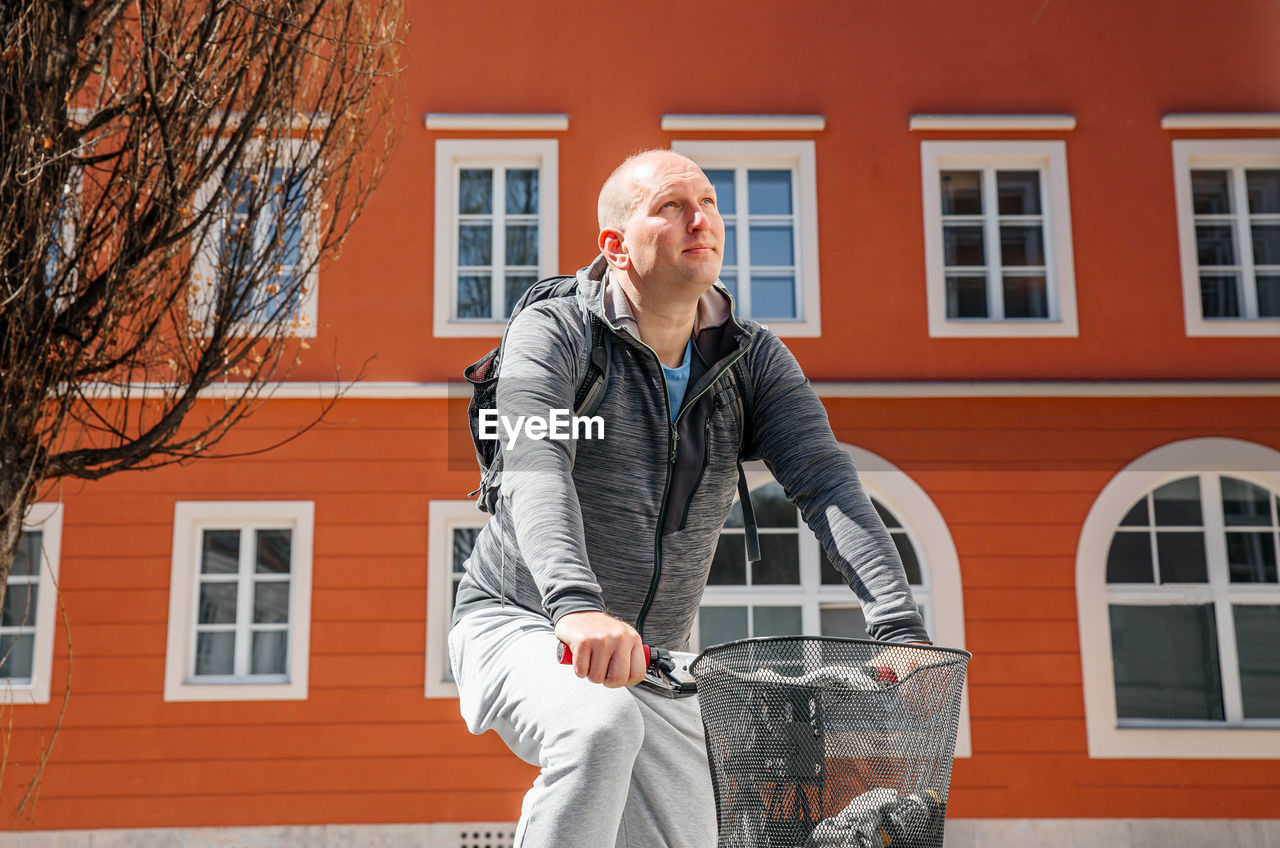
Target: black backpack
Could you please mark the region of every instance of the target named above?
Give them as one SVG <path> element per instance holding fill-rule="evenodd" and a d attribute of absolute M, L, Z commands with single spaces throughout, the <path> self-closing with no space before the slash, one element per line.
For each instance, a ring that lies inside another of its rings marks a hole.
<path fill-rule="evenodd" d="M 473 393 L 468 408 L 469 426 L 481 474 L 480 484 L 468 497 L 478 496 L 477 507 L 488 514 L 497 514 L 502 472 L 502 453 L 499 440 L 480 438 L 479 410 L 497 408 L 496 398 L 505 334 L 500 344 L 464 370 L 464 378 L 472 385 Z M 613 332 L 580 301 L 586 337 L 590 340 L 591 349 L 587 371 L 575 394 L 573 415 L 590 417 L 600 405 L 606 387 L 613 340 Z M 578 277 L 561 275 L 541 279 L 532 284 L 513 306 L 507 325 L 527 306 L 541 301 L 562 297 L 579 297 Z M 759 540 L 745 472 L 739 455 L 738 464 L 739 477 L 738 486 L 743 515 L 747 558 L 750 563 L 760 560 Z M 730 405 L 738 421 L 740 437 L 739 451 L 746 445 L 746 426 L 749 419 L 741 386 L 746 382 L 736 361 L 728 372 L 737 401 Z"/>

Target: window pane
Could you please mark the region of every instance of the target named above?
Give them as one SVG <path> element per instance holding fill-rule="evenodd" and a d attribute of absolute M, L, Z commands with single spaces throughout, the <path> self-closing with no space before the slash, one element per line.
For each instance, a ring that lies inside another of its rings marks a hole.
<path fill-rule="evenodd" d="M 1004 309 L 1006 318 L 1049 318 L 1046 278 L 1042 275 L 1007 275 L 1003 276 Z"/>
<path fill-rule="evenodd" d="M 887 528 L 892 529 L 901 527 L 900 523 L 893 514 L 893 513 L 877 500 L 871 497 L 872 504 L 880 518 Z"/>
<path fill-rule="evenodd" d="M 202 624 L 224 624 L 236 622 L 237 598 L 237 583 L 200 583 L 198 622 Z"/>
<path fill-rule="evenodd" d="M 470 555 L 481 528 L 454 528 L 452 534 L 452 572 L 457 573 L 464 573 L 464 563 Z"/>
<path fill-rule="evenodd" d="M 42 531 L 23 531 L 11 566 L 10 577 L 23 576 L 36 576 L 39 570 L 38 565 L 41 559 Z"/>
<path fill-rule="evenodd" d="M 1246 481 L 1228 477 L 1221 477 L 1221 486 L 1225 524 L 1229 526 L 1272 526 L 1270 499 L 1267 490 Z"/>
<path fill-rule="evenodd" d="M 1198 263 L 1202 266 L 1235 265 L 1236 261 L 1234 233 L 1234 227 L 1229 224 L 1216 224 L 1208 225 L 1202 224 L 1196 226 Z"/>
<path fill-rule="evenodd" d="M 702 606 L 700 610 L 699 619 L 699 641 L 703 650 L 712 645 L 748 637 L 747 607 Z"/>
<path fill-rule="evenodd" d="M 984 228 L 980 225 L 976 226 L 964 225 L 944 226 L 944 263 L 948 266 L 985 266 Z"/>
<path fill-rule="evenodd" d="M 1038 171 L 997 171 L 998 208 L 1001 215 L 1041 215 L 1040 182 L 1040 175 Z"/>
<path fill-rule="evenodd" d="M 986 276 L 948 274 L 946 278 L 947 292 L 947 318 L 988 318 Z"/>
<path fill-rule="evenodd" d="M 256 574 L 289 574 L 291 570 L 291 539 L 292 531 L 287 529 L 256 530 Z"/>
<path fill-rule="evenodd" d="M 537 278 L 536 274 L 507 274 L 505 278 L 506 282 L 505 295 L 505 315 L 509 316 L 514 309 L 516 304 Z"/>
<path fill-rule="evenodd" d="M 981 215 L 983 211 L 981 199 L 982 171 L 941 171 L 940 176 L 942 215 Z"/>
<path fill-rule="evenodd" d="M 802 619 L 800 606 L 757 606 L 752 609 L 754 626 L 753 635 L 757 637 L 767 636 L 802 635 Z"/>
<path fill-rule="evenodd" d="M 1202 522 L 1201 515 L 1199 477 L 1188 477 L 1164 485 L 1156 489 L 1153 494 L 1155 524 L 1164 527 L 1177 527 L 1200 526 Z"/>
<path fill-rule="evenodd" d="M 1206 583 L 1208 580 L 1203 533 L 1194 532 L 1158 532 L 1156 542 L 1160 579 L 1161 584 L 1180 583 Z"/>
<path fill-rule="evenodd" d="M 722 283 L 735 300 L 735 307 L 738 294 L 737 279 L 737 272 L 722 272 L 720 278 Z"/>
<path fill-rule="evenodd" d="M 1253 262 L 1258 265 L 1280 265 L 1280 225 L 1254 225 L 1252 229 L 1253 251 Z"/>
<path fill-rule="evenodd" d="M 1037 225 L 1004 225 L 1000 227 L 1002 263 L 1007 266 L 1041 266 L 1045 264 L 1042 227 Z"/>
<path fill-rule="evenodd" d="M 238 572 L 240 537 L 240 530 L 203 530 L 202 535 L 202 549 L 201 572 L 207 574 L 222 574 Z"/>
<path fill-rule="evenodd" d="M 750 258 L 752 267 L 765 266 L 789 266 L 794 264 L 792 229 L 789 225 L 780 226 L 752 225 L 750 229 Z"/>
<path fill-rule="evenodd" d="M 798 526 L 798 510 L 786 496 L 785 491 L 779 482 L 771 482 L 752 491 L 751 502 L 754 508 L 758 527 L 782 527 L 793 528 Z"/>
<path fill-rule="evenodd" d="M 254 600 L 253 623 L 289 623 L 289 607 L 290 583 L 286 581 L 257 581 L 254 587 Z"/>
<path fill-rule="evenodd" d="M 1227 532 L 1226 537 L 1230 582 L 1235 583 L 1277 583 L 1276 538 L 1275 532 L 1270 530 L 1262 532 Z"/>
<path fill-rule="evenodd" d="M 825 550 L 819 545 L 820 571 L 820 582 L 824 585 L 845 585 L 847 582 L 839 572 L 826 554 Z"/>
<path fill-rule="evenodd" d="M 820 635 L 824 636 L 863 639 L 869 638 L 865 625 L 865 618 L 860 607 L 825 607 L 820 608 Z"/>
<path fill-rule="evenodd" d="M 36 607 L 38 595 L 38 585 L 25 583 L 14 583 L 10 582 L 7 588 L 0 613 L 0 626 L 7 627 L 18 627 L 34 625 L 36 614 Z"/>
<path fill-rule="evenodd" d="M 1124 583 L 1154 583 L 1151 553 L 1150 537 L 1148 532 L 1121 531 L 1116 533 L 1112 540 L 1107 560 L 1106 579 L 1109 584 Z"/>
<path fill-rule="evenodd" d="M 1121 526 L 1149 526 L 1149 519 L 1147 507 L 1147 497 L 1145 496 L 1133 506 L 1125 516 L 1120 523 Z"/>
<path fill-rule="evenodd" d="M 1280 718 L 1280 652 L 1275 647 L 1280 644 L 1280 605 L 1233 605 L 1244 712 L 1246 718 Z"/>
<path fill-rule="evenodd" d="M 1215 620 L 1212 606 L 1131 606 L 1111 605 L 1110 616 L 1117 708 L 1117 715 L 1122 718 L 1198 719 L 1224 720 Z"/>
<path fill-rule="evenodd" d="M 462 224 L 459 228 L 458 264 L 463 267 L 472 266 L 490 266 L 492 262 L 492 224 Z"/>
<path fill-rule="evenodd" d="M 536 267 L 538 263 L 538 224 L 510 224 L 506 229 L 506 255 L 505 259 L 507 267 L 527 266 Z"/>
<path fill-rule="evenodd" d="M 537 169 L 514 169 L 506 171 L 506 214 L 511 215 L 527 214 L 532 215 L 538 213 L 539 173 Z"/>
<path fill-rule="evenodd" d="M 903 563 L 905 573 L 909 584 L 914 585 L 922 585 L 922 579 L 920 565 L 913 545 L 905 533 L 895 532 L 890 535 L 898 551 Z"/>
<path fill-rule="evenodd" d="M 1194 215 L 1231 214 L 1230 189 L 1230 172 L 1223 170 L 1191 170 L 1191 177 Z"/>
<path fill-rule="evenodd" d="M 234 658 L 235 634 L 231 632 L 220 632 L 216 633 L 197 633 L 195 675 L 231 675 L 234 671 Z"/>
<path fill-rule="evenodd" d="M 733 170 L 722 169 L 704 171 L 716 191 L 717 207 L 722 215 L 736 214 L 735 190 L 735 175 Z"/>
<path fill-rule="evenodd" d="M 752 318 L 759 320 L 773 318 L 796 318 L 794 277 L 790 275 L 782 276 L 763 276 L 751 275 L 751 303 Z"/>
<path fill-rule="evenodd" d="M 1240 316 L 1238 275 L 1234 273 L 1222 274 L 1212 274 L 1200 273 L 1200 281 L 1202 314 L 1204 318 L 1235 318 Z"/>
<path fill-rule="evenodd" d="M 459 196 L 459 213 L 464 214 L 492 214 L 492 194 L 493 172 L 489 169 L 462 169 L 460 173 Z"/>
<path fill-rule="evenodd" d="M 458 318 L 486 318 L 490 316 L 491 310 L 491 276 L 487 274 L 468 274 L 458 276 Z"/>
<path fill-rule="evenodd" d="M 761 550 L 761 561 L 752 564 L 752 585 L 799 585 L 799 555 L 797 534 L 787 534 L 761 534 L 759 538 Z"/>
<path fill-rule="evenodd" d="M 726 222 L 725 229 L 725 238 L 723 258 L 723 265 L 728 266 L 737 266 L 737 234 L 736 225 L 731 223 Z"/>
<path fill-rule="evenodd" d="M 257 631 L 252 633 L 252 644 L 250 674 L 284 674 L 286 669 L 288 632 L 281 630 Z"/>
<path fill-rule="evenodd" d="M 708 585 L 746 585 L 746 576 L 745 540 L 741 534 L 728 534 L 722 533 L 718 542 L 709 574 Z"/>
<path fill-rule="evenodd" d="M 1248 211 L 1252 214 L 1280 214 L 1280 169 L 1251 170 L 1246 170 L 1246 181 L 1248 197 Z"/>
<path fill-rule="evenodd" d="M 788 215 L 792 213 L 791 174 L 790 170 L 749 170 L 748 178 L 749 213 L 753 215 Z"/>
<path fill-rule="evenodd" d="M 0 679 L 21 680 L 30 680 L 32 676 L 34 643 L 34 635 L 30 634 L 15 635 L 5 634 L 0 636 Z"/>
<path fill-rule="evenodd" d="M 1268 275 L 1258 274 L 1256 278 L 1257 288 L 1258 311 L 1260 317 L 1280 317 L 1280 275 Z"/>

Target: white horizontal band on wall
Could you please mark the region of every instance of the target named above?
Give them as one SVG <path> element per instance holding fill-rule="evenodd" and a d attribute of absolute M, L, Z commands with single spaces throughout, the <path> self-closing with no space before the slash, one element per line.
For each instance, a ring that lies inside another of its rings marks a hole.
<path fill-rule="evenodd" d="M 1198 382 L 1018 382 L 1000 381 L 996 382 L 816 382 L 812 384 L 818 395 L 825 398 L 965 398 L 1070 397 L 1086 398 L 1125 397 L 1280 397 L 1280 381 Z M 333 383 L 290 381 L 267 386 L 261 396 L 278 400 L 330 399 L 340 392 L 343 397 L 355 399 L 411 400 L 439 400 L 470 397 L 468 384 L 461 382 L 384 382 L 364 381 L 343 386 Z M 84 389 L 86 398 L 118 399 L 126 396 L 140 400 L 168 397 L 179 388 L 159 384 L 123 386 L 97 383 Z M 213 385 L 199 393 L 202 398 L 238 397 L 244 390 L 244 383 L 228 382 Z"/>
<path fill-rule="evenodd" d="M 1236 129 L 1280 129 L 1280 113 L 1185 113 L 1181 114 L 1167 114 L 1162 118 L 1161 127 L 1167 130 Z"/>
<path fill-rule="evenodd" d="M 448 130 L 475 131 L 564 131 L 568 129 L 569 119 L 567 114 L 478 114 L 456 113 L 429 113 L 424 116 L 426 130 L 444 131 Z"/>
<path fill-rule="evenodd" d="M 718 131 L 741 132 L 818 132 L 825 129 L 825 116 L 816 114 L 804 115 L 762 115 L 714 114 L 668 114 L 661 117 L 661 129 L 665 131 Z"/>
<path fill-rule="evenodd" d="M 1076 129 L 1076 116 L 1068 114 L 1032 115 L 960 115 L 921 114 L 910 116 L 909 129 L 913 131 L 1061 131 Z"/>

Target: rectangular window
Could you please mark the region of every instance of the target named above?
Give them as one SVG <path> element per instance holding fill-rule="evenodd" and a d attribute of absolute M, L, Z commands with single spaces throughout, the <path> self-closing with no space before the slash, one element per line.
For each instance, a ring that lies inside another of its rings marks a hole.
<path fill-rule="evenodd" d="M 464 565 L 488 516 L 478 511 L 472 501 L 432 501 L 429 510 L 428 613 L 425 697 L 458 697 L 449 662 L 447 639 L 451 623 L 458 585 L 464 573 Z"/>
<path fill-rule="evenodd" d="M 921 148 L 930 336 L 1076 336 L 1077 330 L 1064 144 L 1060 142 L 923 142 Z"/>
<path fill-rule="evenodd" d="M 1280 335 L 1280 141 L 1174 141 L 1175 174 L 1188 335 Z"/>
<path fill-rule="evenodd" d="M 293 336 L 314 337 L 316 332 L 317 258 L 319 231 L 316 190 L 307 174 L 309 158 L 315 155 L 316 144 L 295 139 L 275 163 L 254 169 L 251 150 L 243 169 L 225 172 L 220 179 L 207 182 L 198 192 L 196 203 L 200 209 L 217 202 L 217 210 L 205 240 L 193 263 L 197 314 L 211 311 L 216 298 L 228 296 L 246 301 L 241 308 L 246 318 L 240 325 L 244 332 L 258 332 L 263 325 L 279 325 Z"/>
<path fill-rule="evenodd" d="M 814 144 L 808 141 L 784 142 L 750 141 L 739 142 L 675 141 L 671 149 L 691 158 L 702 168 L 716 189 L 718 208 L 725 224 L 725 245 L 721 281 L 734 297 L 737 315 L 768 324 L 780 336 L 819 336 L 820 324 Z"/>
<path fill-rule="evenodd" d="M 62 523 L 61 504 L 39 503 L 29 509 L 22 534 L 6 585 L 6 592 L 0 611 L 0 703 L 47 703 L 50 698 L 52 647 L 56 614 L 56 586 Z"/>
<path fill-rule="evenodd" d="M 439 336 L 498 336 L 519 297 L 538 278 L 557 273 L 557 142 L 553 140 L 527 141 L 469 141 L 441 140 L 437 140 L 435 334 Z"/>
<path fill-rule="evenodd" d="M 311 502 L 208 503 L 180 502 L 176 507 L 166 700 L 305 699 L 309 622 L 313 508 Z"/>

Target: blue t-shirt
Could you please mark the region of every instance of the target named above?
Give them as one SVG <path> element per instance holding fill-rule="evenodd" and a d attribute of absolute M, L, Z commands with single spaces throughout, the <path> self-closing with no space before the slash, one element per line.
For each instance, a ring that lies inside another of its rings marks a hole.
<path fill-rule="evenodd" d="M 682 364 L 676 368 L 668 368 L 663 362 L 662 367 L 664 372 L 668 395 L 671 418 L 674 423 L 682 403 L 689 382 L 692 351 L 692 337 L 691 337 L 684 353 Z"/>

